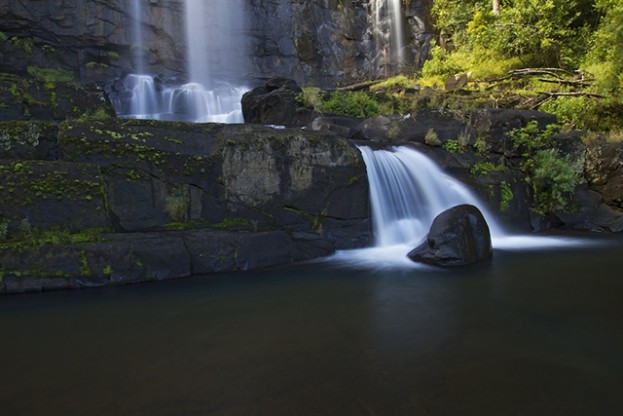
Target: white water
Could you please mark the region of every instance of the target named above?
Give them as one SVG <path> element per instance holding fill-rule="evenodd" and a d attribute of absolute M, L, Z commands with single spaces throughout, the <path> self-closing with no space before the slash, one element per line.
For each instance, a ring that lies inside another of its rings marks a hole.
<path fill-rule="evenodd" d="M 248 90 L 243 81 L 247 74 L 247 35 L 245 10 L 243 0 L 185 0 L 185 22 L 179 22 L 185 27 L 187 67 L 189 82 L 182 85 L 158 85 L 153 76 L 144 74 L 144 64 L 137 62 L 135 69 L 137 73 L 128 75 L 125 80 L 125 88 L 132 93 L 126 106 L 118 105 L 120 115 L 130 118 L 168 120 L 181 120 L 197 122 L 244 123 L 241 102 L 242 95 Z M 133 13 L 135 15 L 134 42 L 137 48 L 142 48 L 142 35 L 140 25 L 141 8 L 140 0 L 133 0 Z"/>
<path fill-rule="evenodd" d="M 143 43 L 142 28 L 142 7 L 141 2 L 144 0 L 132 0 L 132 28 L 134 44 L 133 47 L 135 55 L 135 68 L 138 74 L 144 74 L 144 68 L 143 55 L 142 51 L 144 47 Z"/>
<path fill-rule="evenodd" d="M 373 30 L 378 49 L 382 55 L 382 62 L 385 67 L 386 75 L 391 75 L 389 68 L 394 66 L 398 71 L 390 71 L 393 72 L 398 72 L 405 64 L 405 55 L 404 50 L 406 42 L 404 33 L 403 20 L 403 9 L 402 0 L 372 0 L 373 14 Z"/>
<path fill-rule="evenodd" d="M 332 258 L 343 262 L 374 267 L 428 267 L 411 262 L 406 254 L 424 241 L 435 217 L 451 207 L 462 204 L 470 204 L 479 208 L 489 225 L 494 249 L 514 250 L 555 247 L 586 244 L 580 240 L 567 238 L 514 235 L 505 232 L 494 216 L 472 191 L 460 182 L 445 173 L 429 158 L 416 150 L 406 147 L 399 147 L 383 150 L 373 150 L 368 147 L 359 147 L 366 165 L 369 182 L 374 244 L 371 249 L 340 251 Z"/>
<path fill-rule="evenodd" d="M 424 240 L 435 217 L 445 210 L 460 204 L 470 204 L 479 208 L 487 221 L 493 238 L 503 236 L 504 233 L 493 216 L 472 192 L 463 184 L 446 174 L 429 158 L 417 151 L 407 147 L 400 147 L 387 150 L 373 150 L 367 147 L 361 147 L 360 151 L 366 164 L 370 189 L 370 199 L 373 217 L 373 228 L 376 246 L 384 247 L 394 245 L 405 244 L 415 246 Z"/>

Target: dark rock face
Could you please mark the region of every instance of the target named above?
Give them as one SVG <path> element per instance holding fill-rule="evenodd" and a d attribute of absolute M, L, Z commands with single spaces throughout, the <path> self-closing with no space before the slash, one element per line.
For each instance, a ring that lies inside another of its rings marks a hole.
<path fill-rule="evenodd" d="M 0 102 L 4 103 L 0 114 L 0 122 L 20 120 L 36 120 L 59 121 L 68 118 L 74 118 L 100 111 L 105 115 L 112 115 L 113 111 L 109 101 L 102 89 L 92 84 L 83 86 L 73 82 L 56 82 L 51 80 L 39 79 L 35 77 L 25 77 L 9 74 L 0 74 Z"/>
<path fill-rule="evenodd" d="M 3 0 L 0 4 L 0 31 L 13 41 L 0 42 L 0 72 L 24 73 L 28 66 L 63 68 L 72 71 L 79 80 L 105 85 L 130 73 L 136 73 L 138 59 L 144 62 L 149 73 L 163 75 L 166 79 L 185 78 L 185 63 L 184 3 L 180 0 L 165 0 L 144 2 L 144 14 L 141 21 L 142 45 L 136 45 L 133 30 L 132 2 L 119 0 L 104 1 L 88 0 L 72 0 L 45 2 L 34 0 L 11 1 Z M 260 82 L 276 75 L 285 76 L 319 86 L 333 86 L 392 73 L 396 65 L 384 61 L 380 48 L 375 42 L 370 23 L 373 13 L 371 3 L 362 1 L 270 0 L 242 0 L 248 27 L 228 36 L 245 36 L 244 43 L 249 45 L 250 83 Z M 430 0 L 413 0 L 406 12 L 405 28 L 410 67 L 420 67 L 427 55 L 434 30 L 430 18 Z"/>
<path fill-rule="evenodd" d="M 447 267 L 462 266 L 470 265 L 490 258 L 492 254 L 491 239 L 489 228 L 482 214 L 476 207 L 469 205 L 461 205 L 443 212 L 435 218 L 432 225 L 426 241 L 407 255 L 410 259 L 417 262 Z"/>
<path fill-rule="evenodd" d="M 82 244 L 44 246 L 29 250 L 0 250 L 0 262 L 6 274 L 0 281 L 0 293 L 17 293 L 61 289 L 91 287 L 154 281 L 187 277 L 193 274 L 203 274 L 227 271 L 245 271 L 289 263 L 295 260 L 330 254 L 334 250 L 330 244 L 317 245 L 314 254 L 300 248 L 298 241 L 283 231 L 251 232 L 234 232 L 207 230 L 191 230 L 161 233 L 110 234 L 102 237 L 102 241 Z M 20 270 L 19 276 L 13 275 L 10 270 Z"/>
<path fill-rule="evenodd" d="M 538 111 L 528 110 L 488 109 L 479 109 L 468 112 L 467 117 L 470 121 L 470 125 L 475 131 L 475 133 L 485 140 L 487 151 L 504 155 L 508 157 L 514 157 L 519 155 L 518 149 L 514 148 L 512 141 L 508 134 L 511 130 L 521 128 L 525 126 L 532 121 L 536 121 L 540 129 L 544 129 L 547 125 L 557 123 L 556 117 L 550 114 Z"/>
<path fill-rule="evenodd" d="M 0 292 L 9 292 L 106 285 L 182 277 L 192 274 L 234 270 L 248 270 L 328 255 L 338 248 L 361 247 L 369 242 L 368 189 L 365 168 L 360 154 L 347 140 L 334 135 L 248 125 L 222 125 L 91 118 L 83 120 L 66 121 L 58 126 L 41 122 L 0 122 L 0 186 L 0 223 L 7 226 L 8 238 L 21 235 L 24 222 L 34 229 L 66 229 L 73 232 L 105 231 L 97 242 L 8 248 L 0 249 Z"/>
<path fill-rule="evenodd" d="M 316 113 L 299 105 L 297 97 L 302 91 L 295 81 L 283 78 L 273 78 L 268 81 L 264 87 L 258 87 L 244 94 L 242 98 L 242 109 L 245 123 L 256 124 L 286 126 L 304 126 L 317 116 Z"/>

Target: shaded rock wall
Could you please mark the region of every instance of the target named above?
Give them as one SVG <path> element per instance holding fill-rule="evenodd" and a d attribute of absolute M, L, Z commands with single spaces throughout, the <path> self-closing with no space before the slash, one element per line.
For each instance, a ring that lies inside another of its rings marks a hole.
<path fill-rule="evenodd" d="M 35 0 L 0 0 L 0 72 L 24 72 L 28 65 L 70 69 L 82 82 L 95 81 L 103 85 L 134 71 L 139 58 L 145 61 L 149 71 L 166 79 L 185 78 L 185 35 L 183 27 L 184 15 L 182 0 L 155 0 L 144 3 L 145 13 L 140 25 L 144 45 L 136 45 L 132 29 L 131 1 L 63 0 L 42 2 Z M 370 29 L 370 2 L 331 0 L 313 1 L 275 0 L 247 0 L 246 11 L 249 21 L 248 33 L 231 34 L 246 37 L 249 50 L 250 62 L 247 77 L 252 84 L 277 75 L 287 76 L 305 84 L 331 86 L 383 75 L 392 64 L 384 62 Z M 433 31 L 429 16 L 429 0 L 412 1 L 406 14 L 408 44 L 410 52 L 409 66 L 415 68 L 423 63 Z"/>
<path fill-rule="evenodd" d="M 8 228 L 0 243 L 0 293 L 156 280 L 227 270 L 248 270 L 328 255 L 338 248 L 362 247 L 370 242 L 368 190 L 364 164 L 359 153 L 346 139 L 330 134 L 311 133 L 298 130 L 277 130 L 260 126 L 200 124 L 92 118 L 54 123 L 21 121 L 0 123 L 0 131 L 11 135 L 0 148 L 0 222 Z M 75 244 L 30 243 L 30 232 L 48 230 L 95 233 L 95 241 Z"/>

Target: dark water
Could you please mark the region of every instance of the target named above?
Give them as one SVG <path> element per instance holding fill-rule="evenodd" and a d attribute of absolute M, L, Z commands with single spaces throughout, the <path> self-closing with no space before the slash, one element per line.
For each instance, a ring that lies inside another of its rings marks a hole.
<path fill-rule="evenodd" d="M 249 274 L 232 274 L 121 288 L 0 297 L 0 416 L 25 415 L 505 415 L 622 415 L 623 407 L 623 239 L 603 245 L 582 248 L 512 252 L 498 251 L 490 264 L 459 271 L 395 270 L 357 270 L 329 264 L 315 264 Z"/>

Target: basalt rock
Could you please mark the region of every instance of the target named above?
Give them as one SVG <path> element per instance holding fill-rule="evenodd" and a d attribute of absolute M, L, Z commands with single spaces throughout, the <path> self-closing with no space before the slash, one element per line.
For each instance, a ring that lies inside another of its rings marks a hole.
<path fill-rule="evenodd" d="M 298 100 L 298 96 L 302 91 L 295 81 L 283 78 L 273 78 L 268 81 L 265 86 L 256 88 L 244 94 L 242 98 L 242 112 L 246 123 L 283 126 L 303 126 L 307 124 L 317 116 L 315 112 L 300 105 Z"/>
<path fill-rule="evenodd" d="M 6 39 L 0 43 L 0 72 L 24 73 L 29 66 L 66 69 L 76 74 L 78 80 L 107 85 L 129 73 L 137 73 L 139 59 L 149 74 L 161 74 L 168 79 L 184 78 L 186 65 L 184 20 L 185 13 L 183 0 L 152 1 L 144 2 L 140 28 L 142 44 L 138 46 L 132 27 L 135 21 L 131 2 L 118 0 L 104 1 L 67 0 L 42 2 L 37 0 L 5 1 L 0 2 L 0 31 Z M 230 37 L 245 37 L 239 42 L 248 45 L 248 68 L 238 68 L 216 63 L 225 80 L 230 71 L 240 71 L 252 78 L 245 80 L 253 84 L 277 75 L 291 77 L 298 81 L 328 87 L 386 75 L 399 69 L 396 63 L 388 61 L 375 41 L 371 22 L 375 11 L 369 1 L 299 1 L 242 0 L 231 6 L 241 9 L 246 15 L 244 27 L 226 34 Z M 431 0 L 412 0 L 406 12 L 405 35 L 408 40 L 405 49 L 410 67 L 420 67 L 428 55 L 434 29 L 430 16 Z"/>
<path fill-rule="evenodd" d="M 63 289 L 105 286 L 180 278 L 193 275 L 230 271 L 246 271 L 289 263 L 295 260 L 330 254 L 334 248 L 329 244 L 316 245 L 316 251 L 311 253 L 301 246 L 301 242 L 284 231 L 242 232 L 205 230 L 190 230 L 155 233 L 102 234 L 96 242 L 77 244 L 62 244 L 0 250 L 0 260 L 2 275 L 0 282 L 0 293 L 19 293 Z"/>
<path fill-rule="evenodd" d="M 491 237 L 489 228 L 481 212 L 476 207 L 469 205 L 461 205 L 443 212 L 435 218 L 425 242 L 407 254 L 412 261 L 434 265 L 448 267 L 464 266 L 474 264 L 489 259 L 492 254 Z"/>

